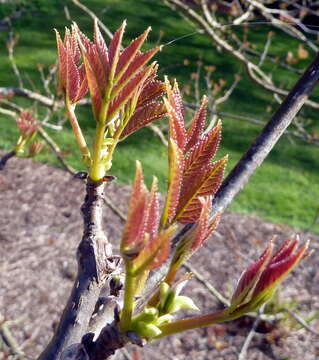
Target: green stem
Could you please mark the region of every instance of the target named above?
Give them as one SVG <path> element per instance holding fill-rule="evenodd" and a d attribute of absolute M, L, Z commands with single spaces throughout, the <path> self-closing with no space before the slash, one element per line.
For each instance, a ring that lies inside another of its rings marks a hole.
<path fill-rule="evenodd" d="M 126 264 L 126 274 L 125 285 L 124 302 L 123 309 L 121 314 L 121 318 L 120 327 L 122 331 L 125 331 L 129 329 L 131 324 L 132 317 L 134 308 L 134 295 L 135 279 L 136 278 L 131 275 L 132 265 L 129 261 Z"/>
<path fill-rule="evenodd" d="M 207 326 L 232 320 L 239 317 L 238 314 L 229 314 L 225 311 L 220 311 L 215 313 L 194 317 L 186 319 L 179 320 L 174 322 L 165 324 L 159 327 L 162 333 L 156 338 L 158 338 L 189 330 Z"/>
<path fill-rule="evenodd" d="M 97 123 L 95 139 L 93 149 L 93 155 L 92 164 L 89 172 L 89 176 L 92 181 L 100 181 L 103 177 L 105 174 L 105 170 L 104 163 L 102 163 L 101 158 L 101 153 L 103 145 L 104 140 L 105 124 L 99 121 Z"/>
<path fill-rule="evenodd" d="M 78 123 L 77 116 L 76 118 L 75 111 L 75 104 L 71 104 L 68 98 L 66 96 L 65 101 L 67 112 L 68 117 L 70 121 L 74 134 L 79 147 L 82 154 L 84 163 L 89 166 L 90 160 L 90 153 L 89 149 L 87 145 L 81 129 Z"/>

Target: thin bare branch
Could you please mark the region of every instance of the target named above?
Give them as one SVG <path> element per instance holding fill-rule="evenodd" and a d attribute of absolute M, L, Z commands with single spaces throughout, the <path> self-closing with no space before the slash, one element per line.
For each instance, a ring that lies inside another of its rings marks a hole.
<path fill-rule="evenodd" d="M 109 38 L 111 39 L 113 38 L 113 34 L 105 25 L 96 15 L 96 14 L 78 0 L 71 0 L 72 3 L 81 9 L 94 20 L 97 20 L 98 24 L 100 27 Z"/>
<path fill-rule="evenodd" d="M 261 308 L 256 318 L 248 335 L 246 338 L 244 343 L 238 356 L 238 360 L 246 360 L 247 358 L 247 352 L 250 344 L 253 338 L 256 333 L 257 326 L 258 326 L 261 319 L 260 320 L 260 316 L 263 312 Z"/>
<path fill-rule="evenodd" d="M 55 155 L 62 165 L 64 169 L 72 175 L 74 175 L 76 172 L 77 171 L 73 168 L 67 163 L 62 155 L 61 149 L 59 147 L 56 143 L 43 128 L 44 127 L 39 127 L 38 131 L 40 135 L 45 141 L 49 146 Z"/>
<path fill-rule="evenodd" d="M 246 184 L 250 177 L 262 163 L 299 111 L 303 105 L 319 79 L 319 55 L 317 55 L 312 63 L 308 67 L 303 75 L 291 91 L 285 100 L 281 104 L 271 119 L 266 125 L 261 133 L 252 144 L 246 153 L 224 181 L 221 187 L 214 198 L 213 210 L 213 214 L 219 211 L 223 211 Z"/>
<path fill-rule="evenodd" d="M 56 104 L 55 103 L 53 99 L 47 97 L 35 92 L 28 89 L 23 88 L 5 87 L 0 87 L 0 97 L 7 97 L 18 96 L 28 98 L 28 99 L 36 101 L 41 104 L 45 106 L 52 107 Z"/>
<path fill-rule="evenodd" d="M 294 312 L 286 308 L 285 307 L 285 311 L 287 311 L 300 325 L 313 334 L 317 336 L 319 336 L 319 332 L 315 330 L 310 326 L 309 325 L 301 316 Z"/>
<path fill-rule="evenodd" d="M 220 34 L 223 29 L 222 25 L 215 21 L 212 21 L 210 17 L 206 18 L 203 17 L 191 8 L 184 2 L 180 0 L 164 0 L 167 4 L 182 13 L 187 19 L 201 28 L 210 38 L 215 46 L 218 46 L 244 64 L 249 76 L 259 85 L 263 88 L 271 92 L 280 95 L 287 96 L 289 92 L 285 89 L 281 89 L 275 86 L 271 78 L 255 64 L 250 61 L 241 51 L 236 49 L 224 38 Z M 319 109 L 319 105 L 317 102 L 307 99 L 304 104 L 314 108 Z"/>
<path fill-rule="evenodd" d="M 230 301 L 221 294 L 218 291 L 212 284 L 208 282 L 208 280 L 203 277 L 193 266 L 188 263 L 184 263 L 183 266 L 186 270 L 191 272 L 194 276 L 201 284 L 205 286 L 205 287 L 209 292 L 211 294 L 220 301 L 223 305 L 228 306 L 230 305 Z"/>

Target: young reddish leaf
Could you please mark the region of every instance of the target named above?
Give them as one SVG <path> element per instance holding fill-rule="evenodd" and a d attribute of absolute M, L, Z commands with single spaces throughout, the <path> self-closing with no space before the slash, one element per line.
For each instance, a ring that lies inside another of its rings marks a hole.
<path fill-rule="evenodd" d="M 109 81 L 113 81 L 118 62 L 121 48 L 121 44 L 126 25 L 126 21 L 124 21 L 121 26 L 116 32 L 113 37 L 113 38 L 109 46 L 109 57 L 110 69 Z"/>
<path fill-rule="evenodd" d="M 181 199 L 177 209 L 175 219 L 183 223 L 191 223 L 197 221 L 200 215 L 201 210 L 201 206 L 198 198 L 201 196 L 214 195 L 220 186 L 223 178 L 224 170 L 228 159 L 227 155 L 220 160 L 208 166 L 195 176 L 193 175 L 183 179 L 183 183 L 180 197 Z"/>
<path fill-rule="evenodd" d="M 137 105 L 137 108 L 147 104 L 147 103 L 152 102 L 159 97 L 163 95 L 165 91 L 165 87 L 164 83 L 158 80 L 154 80 L 155 74 L 154 75 L 151 79 L 147 80 L 145 85 L 139 97 Z"/>
<path fill-rule="evenodd" d="M 165 105 L 161 102 L 156 102 L 154 101 L 147 104 L 136 109 L 133 115 L 129 120 L 121 135 L 120 140 L 122 140 L 132 133 L 152 122 L 161 118 L 166 114 L 166 109 Z"/>
<path fill-rule="evenodd" d="M 55 31 L 56 35 L 57 46 L 58 52 L 58 60 L 59 70 L 58 68 L 59 84 L 61 91 L 65 91 L 66 85 L 66 80 L 65 82 L 67 72 L 66 57 L 66 50 L 63 43 L 59 33 L 56 29 Z"/>
<path fill-rule="evenodd" d="M 148 76 L 150 72 L 151 72 L 154 65 L 150 65 L 141 71 L 125 86 L 117 97 L 112 101 L 108 110 L 108 118 L 111 119 L 122 109 L 123 105 L 127 103 L 129 99 L 133 97 L 138 89 L 142 87 L 145 80 Z"/>
<path fill-rule="evenodd" d="M 171 222 L 175 215 L 179 200 L 182 180 L 182 176 L 184 167 L 184 160 L 183 155 L 181 151 L 173 139 L 171 138 L 169 141 L 169 150 L 168 154 L 169 158 L 169 164 L 168 187 L 167 195 L 166 199 L 161 222 L 162 226 L 165 226 L 167 222 Z"/>
<path fill-rule="evenodd" d="M 217 151 L 220 142 L 221 136 L 221 123 L 219 122 L 212 130 L 201 138 L 191 150 L 186 159 L 185 169 L 184 176 L 189 177 L 196 176 L 201 169 L 207 165 L 215 155 Z"/>
<path fill-rule="evenodd" d="M 192 147 L 198 143 L 204 129 L 204 127 L 206 119 L 206 113 L 207 103 L 208 101 L 206 96 L 204 96 L 202 100 L 201 105 L 199 109 L 195 114 L 190 126 L 187 131 L 187 141 L 185 149 L 185 153 L 187 153 Z"/>
<path fill-rule="evenodd" d="M 101 107 L 102 101 L 102 95 L 100 91 L 100 89 L 94 70 L 91 65 L 87 58 L 84 55 L 84 62 L 87 80 L 91 98 L 93 111 L 95 119 L 98 121 L 100 114 Z"/>
<path fill-rule="evenodd" d="M 167 112 L 170 120 L 169 125 L 169 133 L 170 137 L 174 140 L 179 148 L 184 152 L 185 147 L 187 138 L 184 121 L 182 101 L 176 80 L 172 89 L 166 77 L 165 81 L 167 96 L 168 96 L 167 101 L 165 98 L 165 103 L 167 108 Z"/>
<path fill-rule="evenodd" d="M 232 315 L 235 313 L 237 317 L 247 312 L 255 310 L 270 299 L 273 295 L 281 281 L 297 266 L 302 259 L 309 255 L 307 252 L 309 244 L 309 240 L 301 247 L 297 249 L 298 240 L 289 239 L 279 251 L 272 257 L 273 245 L 274 238 L 272 239 L 269 246 L 256 263 L 250 265 L 240 278 L 235 292 L 232 298 L 231 304 L 227 312 Z"/>
<path fill-rule="evenodd" d="M 123 74 L 131 63 L 135 58 L 146 39 L 151 29 L 151 26 L 144 31 L 144 33 L 130 43 L 122 52 L 119 58 L 119 59 L 116 71 L 116 75 L 115 75 L 117 79 L 120 79 Z"/>
<path fill-rule="evenodd" d="M 81 99 L 85 96 L 88 90 L 88 84 L 85 71 L 85 67 L 83 63 L 78 69 L 80 78 L 80 86 L 78 89 L 77 95 L 75 101 L 76 102 Z"/>
<path fill-rule="evenodd" d="M 166 229 L 161 231 L 155 239 L 154 237 L 153 241 L 147 241 L 148 246 L 143 249 L 140 253 L 138 257 L 134 260 L 135 270 L 135 274 L 148 270 L 153 270 L 161 265 L 165 262 L 169 255 L 170 247 L 170 243 L 174 233 L 177 227 L 173 225 Z"/>
<path fill-rule="evenodd" d="M 152 241 L 156 237 L 159 224 L 159 208 L 158 187 L 158 181 L 156 177 L 154 177 L 150 194 L 148 206 L 147 211 L 147 219 L 145 227 L 145 232 L 149 234 L 150 236 L 150 241 Z"/>
<path fill-rule="evenodd" d="M 256 285 L 253 296 L 259 296 L 263 291 L 276 288 L 281 281 L 294 269 L 305 256 L 306 253 L 309 246 L 309 240 L 301 247 L 297 251 L 296 247 L 298 244 L 298 240 L 289 239 L 291 240 L 290 244 L 288 243 L 284 251 L 280 253 L 275 255 L 271 260 L 269 264 L 266 268 L 261 275 L 257 285 Z"/>
<path fill-rule="evenodd" d="M 193 234 L 192 239 L 190 250 L 192 253 L 198 250 L 198 248 L 202 246 L 203 242 L 207 239 L 207 234 L 209 226 L 209 218 L 212 206 L 212 196 L 208 196 L 204 198 L 203 197 L 199 197 L 199 202 L 201 203 L 202 209 L 201 207 L 201 212 Z"/>
<path fill-rule="evenodd" d="M 35 117 L 33 117 L 32 112 L 29 110 L 22 110 L 19 115 L 19 116 L 16 121 L 17 122 L 17 126 L 22 137 L 25 138 L 31 138 L 37 131 L 39 127 L 39 124 Z"/>
<path fill-rule="evenodd" d="M 262 273 L 268 265 L 271 259 L 272 251 L 273 253 L 274 243 L 275 237 L 273 237 L 270 242 L 266 249 L 257 261 L 249 266 L 242 274 L 239 279 L 237 284 L 236 289 L 232 297 L 231 304 L 235 307 L 250 300 L 253 291 Z"/>
<path fill-rule="evenodd" d="M 94 43 L 96 47 L 99 58 L 105 72 L 109 72 L 110 68 L 109 62 L 109 58 L 108 49 L 98 26 L 98 24 L 97 20 L 95 20 L 94 25 Z"/>
<path fill-rule="evenodd" d="M 298 244 L 299 239 L 298 236 L 294 239 L 292 238 L 288 238 L 284 243 L 278 252 L 272 258 L 270 263 L 274 263 L 279 262 L 284 259 L 290 254 L 292 253 L 297 246 Z"/>
<path fill-rule="evenodd" d="M 72 103 L 76 100 L 79 87 L 80 87 L 80 75 L 77 67 L 72 56 L 73 55 L 68 52 L 67 51 L 66 58 L 66 67 L 67 71 L 66 82 L 66 94 L 69 99 Z"/>
<path fill-rule="evenodd" d="M 77 41 L 76 36 L 76 28 L 74 25 L 72 28 L 72 34 L 68 28 L 65 32 L 64 42 L 63 43 L 58 32 L 56 30 L 56 36 L 58 52 L 59 76 L 59 84 L 60 88 L 66 95 L 68 99 L 71 103 L 75 103 L 79 100 L 84 97 L 87 91 L 87 83 L 82 70 L 81 70 L 83 66 L 80 62 L 80 52 Z"/>
<path fill-rule="evenodd" d="M 112 91 L 112 98 L 119 95 L 119 94 L 128 83 L 130 81 L 140 72 L 143 71 L 143 68 L 146 63 L 159 51 L 160 47 L 156 47 L 144 53 L 137 54 L 135 58 L 123 75 L 120 80 L 116 83 L 114 88 Z M 155 78 L 155 73 L 154 76 Z"/>
<path fill-rule="evenodd" d="M 171 284 L 174 279 L 177 271 L 180 266 L 207 240 L 212 233 L 216 228 L 220 218 L 220 213 L 215 217 L 211 223 L 209 222 L 209 218 L 212 205 L 212 197 L 210 196 L 204 198 L 200 197 L 199 202 L 201 206 L 201 212 L 198 221 L 194 227 L 184 234 L 182 238 L 175 249 L 174 253 L 167 276 L 165 281 Z"/>
<path fill-rule="evenodd" d="M 121 251 L 124 256 L 128 254 L 133 257 L 138 255 L 141 246 L 144 239 L 144 234 L 147 211 L 148 191 L 144 183 L 143 178 L 143 174 L 141 164 L 137 160 L 136 165 L 136 173 L 129 206 L 129 210 L 128 215 L 123 234 L 121 245 Z"/>

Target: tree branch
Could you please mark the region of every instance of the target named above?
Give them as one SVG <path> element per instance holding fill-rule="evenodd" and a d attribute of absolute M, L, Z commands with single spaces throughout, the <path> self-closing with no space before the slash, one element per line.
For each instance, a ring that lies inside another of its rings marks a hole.
<path fill-rule="evenodd" d="M 28 99 L 36 101 L 41 104 L 48 107 L 54 107 L 55 103 L 56 102 L 52 99 L 35 92 L 32 91 L 28 89 L 23 88 L 5 87 L 0 87 L 0 99 L 1 97 L 5 97 L 18 96 L 28 98 Z"/>
<path fill-rule="evenodd" d="M 248 181 L 251 176 L 262 163 L 304 104 L 319 79 L 319 54 L 318 54 L 291 91 L 285 100 L 281 104 L 271 119 L 264 128 L 261 133 L 253 143 L 245 154 L 224 181 L 221 187 L 215 196 L 213 207 L 213 215 L 218 211 L 224 211 L 227 207 Z"/>
<path fill-rule="evenodd" d="M 246 153 L 229 174 L 222 184 L 213 201 L 213 207 L 211 217 L 214 217 L 218 211 L 220 212 L 224 211 L 234 198 L 242 189 L 256 169 L 260 166 L 267 156 L 306 101 L 312 90 L 319 80 L 319 54 L 318 54 L 291 91 L 287 97 L 281 104 L 271 119 L 266 125 L 261 133 L 251 145 Z M 169 260 L 164 265 L 151 275 L 145 287 L 145 292 L 140 301 L 139 306 L 146 302 L 149 297 L 156 291 L 159 283 L 164 276 L 168 269 Z M 184 234 L 192 228 L 194 224 L 188 224 L 182 228 L 173 240 L 172 247 L 173 249 Z"/>
<path fill-rule="evenodd" d="M 58 359 L 63 350 L 75 343 L 80 343 L 83 334 L 86 334 L 88 326 L 101 290 L 107 279 L 115 269 L 115 263 L 112 254 L 112 248 L 105 235 L 102 228 L 102 212 L 105 182 L 95 183 L 88 180 L 86 187 L 86 197 L 81 209 L 84 222 L 84 230 L 82 239 L 77 251 L 78 269 L 78 273 L 70 296 L 57 329 L 51 341 L 45 350 L 38 359 L 45 360 Z"/>
<path fill-rule="evenodd" d="M 248 74 L 252 80 L 266 90 L 279 95 L 287 96 L 289 92 L 285 89 L 281 89 L 274 85 L 271 78 L 261 69 L 257 65 L 253 63 L 240 51 L 235 48 L 220 35 L 223 34 L 223 25 L 214 20 L 206 13 L 207 17 L 206 19 L 188 6 L 186 3 L 180 0 L 164 0 L 168 5 L 176 9 L 185 16 L 188 21 L 190 21 L 200 27 L 209 37 L 213 42 L 213 44 L 218 46 L 230 54 L 245 65 Z M 307 99 L 304 104 L 314 108 L 319 109 L 319 105 L 317 102 Z"/>
<path fill-rule="evenodd" d="M 0 159 L 0 170 L 3 170 L 5 167 L 8 160 L 16 155 L 16 151 L 11 151 L 9 152 L 2 157 Z"/>

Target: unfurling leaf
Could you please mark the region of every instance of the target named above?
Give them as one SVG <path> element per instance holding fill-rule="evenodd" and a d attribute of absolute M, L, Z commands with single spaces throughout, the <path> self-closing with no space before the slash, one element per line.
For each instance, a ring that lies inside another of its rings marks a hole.
<path fill-rule="evenodd" d="M 204 198 L 200 197 L 199 200 L 201 207 L 201 212 L 198 220 L 195 226 L 185 233 L 182 238 L 179 242 L 174 251 L 173 257 L 171 261 L 170 267 L 166 277 L 166 281 L 171 284 L 174 279 L 177 271 L 184 262 L 196 251 L 200 248 L 203 244 L 211 235 L 216 228 L 219 222 L 220 218 L 220 213 L 215 218 L 211 220 L 209 219 L 212 205 L 212 199 L 210 195 Z"/>
<path fill-rule="evenodd" d="M 80 52 L 76 36 L 76 26 L 72 26 L 72 30 L 66 29 L 64 41 L 61 40 L 60 34 L 56 30 L 56 37 L 58 52 L 58 69 L 59 85 L 62 92 L 64 92 L 67 98 L 71 103 L 75 103 L 82 99 L 86 94 L 88 89 L 88 85 L 83 66 L 80 61 Z"/>
<path fill-rule="evenodd" d="M 77 28 L 76 29 L 78 39 L 84 60 L 86 75 L 91 96 L 93 110 L 96 120 L 109 125 L 124 108 L 133 97 L 142 93 L 144 88 L 151 80 L 155 81 L 156 73 L 154 65 L 145 68 L 146 63 L 160 50 L 160 46 L 143 53 L 140 50 L 150 30 L 149 28 L 140 36 L 129 44 L 126 48 L 122 50 L 122 41 L 125 29 L 126 23 L 124 22 L 121 27 L 117 30 L 108 49 L 98 27 L 97 22 L 95 22 L 93 43 Z M 156 116 L 150 116 L 149 119 L 156 120 Z M 150 100 L 155 100 L 159 95 L 155 97 L 151 96 Z M 133 108 L 130 115 L 133 115 L 135 108 Z M 135 105 L 139 102 L 137 97 Z"/>
<path fill-rule="evenodd" d="M 181 194 L 181 199 L 176 212 L 176 220 L 186 224 L 197 221 L 200 215 L 201 209 L 199 197 L 204 196 L 214 195 L 220 187 L 223 177 L 228 158 L 226 155 L 224 158 L 212 164 L 208 165 L 206 169 L 205 168 L 195 176 L 188 176 L 183 179 Z"/>
<path fill-rule="evenodd" d="M 237 312 L 241 314 L 246 312 L 255 310 L 270 299 L 273 295 L 281 281 L 299 264 L 302 259 L 309 255 L 307 252 L 309 245 L 309 240 L 298 249 L 298 238 L 291 238 L 287 240 L 279 251 L 272 256 L 274 237 L 268 247 L 256 263 L 250 265 L 244 272 L 240 278 L 232 299 L 231 304 L 228 310 L 229 315 Z"/>
<path fill-rule="evenodd" d="M 157 185 L 157 179 L 154 178 L 150 194 L 144 184 L 141 164 L 137 162 L 135 179 L 131 196 L 128 216 L 123 235 L 121 246 L 121 252 L 124 258 L 131 263 L 131 274 L 135 277 L 145 271 L 151 270 L 161 265 L 167 258 L 169 254 L 170 242 L 176 227 L 172 226 L 166 229 L 159 231 L 159 205 Z"/>
<path fill-rule="evenodd" d="M 129 206 L 129 210 L 127 220 L 124 229 L 121 245 L 121 251 L 124 256 L 129 256 L 136 257 L 139 253 L 140 248 L 143 246 L 143 240 L 145 226 L 148 191 L 144 183 L 143 178 L 143 173 L 141 165 L 138 160 L 136 163 L 136 173 Z"/>
<path fill-rule="evenodd" d="M 169 150 L 168 154 L 169 158 L 169 165 L 168 186 L 168 190 L 165 205 L 163 212 L 162 221 L 162 226 L 165 226 L 167 221 L 170 222 L 174 218 L 179 201 L 180 194 L 182 182 L 182 177 L 184 169 L 184 160 L 182 152 L 178 147 L 174 140 L 170 138 L 169 145 Z"/>
<path fill-rule="evenodd" d="M 203 97 L 199 110 L 196 112 L 188 130 L 185 129 L 185 125 L 182 101 L 176 81 L 172 88 L 167 79 L 166 80 L 167 99 L 165 102 L 170 123 L 170 141 L 177 145 L 174 147 L 170 146 L 169 151 L 169 159 L 175 157 L 178 152 L 179 163 L 183 163 L 183 170 L 173 177 L 178 178 L 179 183 L 177 187 L 176 182 L 169 182 L 168 194 L 165 205 L 165 210 L 162 224 L 178 221 L 185 224 L 196 222 L 199 218 L 202 209 L 199 199 L 200 196 L 214 196 L 221 184 L 227 160 L 227 156 L 214 163 L 211 162 L 217 151 L 221 137 L 221 123 L 219 122 L 212 130 L 205 134 L 204 129 L 206 114 L 207 98 Z M 170 160 L 169 163 L 169 168 L 170 178 L 175 172 L 175 162 Z M 176 195 L 173 204 L 170 197 L 172 193 Z M 168 213 L 168 209 L 172 210 Z"/>

